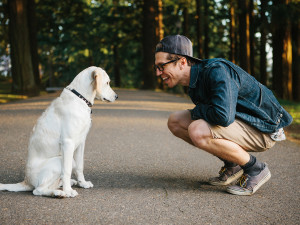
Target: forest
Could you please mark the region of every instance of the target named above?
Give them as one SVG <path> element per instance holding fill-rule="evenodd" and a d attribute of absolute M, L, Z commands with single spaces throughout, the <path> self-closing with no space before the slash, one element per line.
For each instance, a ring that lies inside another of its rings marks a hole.
<path fill-rule="evenodd" d="M 156 77 L 153 69 L 155 45 L 166 35 L 175 34 L 182 34 L 188 37 L 193 43 L 194 56 L 202 59 L 207 58 L 224 58 L 237 64 L 274 92 L 278 98 L 300 102 L 300 0 L 118 0 L 66 0 L 62 1 L 52 0 L 1 0 L 0 5 L 0 79 L 11 81 L 11 92 L 31 96 L 39 95 L 40 91 L 48 87 L 62 87 L 69 83 L 78 72 L 91 65 L 103 67 L 110 76 L 114 87 L 148 89 L 166 89 Z M 186 91 L 178 88 L 174 91 L 181 92 Z"/>

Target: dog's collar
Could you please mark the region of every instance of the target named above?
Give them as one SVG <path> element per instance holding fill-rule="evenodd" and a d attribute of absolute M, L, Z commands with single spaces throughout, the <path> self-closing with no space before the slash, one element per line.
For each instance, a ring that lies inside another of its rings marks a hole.
<path fill-rule="evenodd" d="M 86 102 L 86 104 L 90 107 L 92 107 L 92 103 L 89 101 L 87 99 L 74 89 L 71 89 L 68 87 L 65 88 L 69 90 L 72 92 L 81 99 Z"/>

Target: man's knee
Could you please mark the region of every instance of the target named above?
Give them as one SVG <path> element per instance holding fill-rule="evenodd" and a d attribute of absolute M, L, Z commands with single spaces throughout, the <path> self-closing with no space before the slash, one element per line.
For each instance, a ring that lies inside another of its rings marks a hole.
<path fill-rule="evenodd" d="M 205 148 L 209 143 L 209 142 L 212 138 L 211 132 L 208 123 L 204 120 L 197 120 L 190 124 L 190 125 L 188 128 L 188 133 L 191 139 L 196 146 L 201 148 Z"/>
<path fill-rule="evenodd" d="M 168 122 L 167 124 L 170 131 L 174 134 L 179 130 L 179 127 L 180 117 L 177 112 L 173 113 L 169 116 Z"/>

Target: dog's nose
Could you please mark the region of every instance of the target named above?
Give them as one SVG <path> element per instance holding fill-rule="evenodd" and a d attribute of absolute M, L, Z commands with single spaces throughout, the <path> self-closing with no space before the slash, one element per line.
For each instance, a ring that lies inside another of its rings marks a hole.
<path fill-rule="evenodd" d="M 115 98 L 115 100 L 118 99 L 118 95 L 116 93 Z"/>

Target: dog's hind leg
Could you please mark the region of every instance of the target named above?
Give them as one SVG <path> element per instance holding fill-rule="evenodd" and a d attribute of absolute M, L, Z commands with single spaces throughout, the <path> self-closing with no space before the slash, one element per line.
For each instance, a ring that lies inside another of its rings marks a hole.
<path fill-rule="evenodd" d="M 10 191 L 14 192 L 25 191 L 32 191 L 34 189 L 32 185 L 29 185 L 24 181 L 19 183 L 13 184 L 1 184 L 0 182 L 0 190 L 3 191 Z"/>
<path fill-rule="evenodd" d="M 42 168 L 41 168 L 39 173 L 37 176 L 37 180 L 35 180 L 36 186 L 36 187 L 33 192 L 34 195 L 38 195 L 54 197 L 66 197 L 66 195 L 63 191 L 59 190 L 58 189 L 61 182 L 61 157 L 56 157 L 54 158 L 48 159 L 48 160 L 44 162 Z"/>
<path fill-rule="evenodd" d="M 66 193 L 65 191 L 59 190 L 60 184 L 62 183 L 61 176 L 62 165 L 62 161 L 61 157 L 57 157 L 49 159 L 44 163 L 44 164 L 38 176 L 37 184 L 36 188 L 33 192 L 34 195 L 39 195 L 55 197 L 75 197 L 78 193 L 75 191 L 71 193 Z"/>

